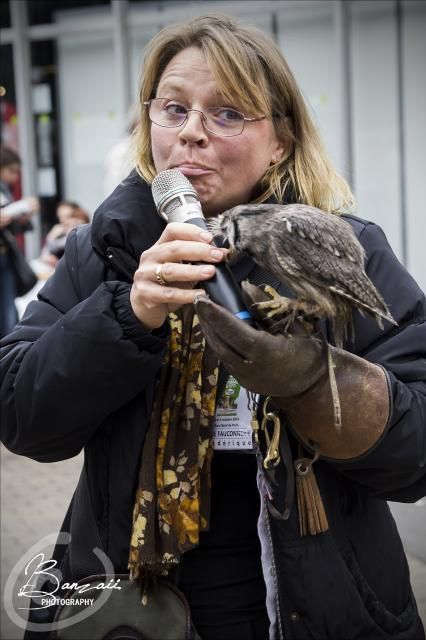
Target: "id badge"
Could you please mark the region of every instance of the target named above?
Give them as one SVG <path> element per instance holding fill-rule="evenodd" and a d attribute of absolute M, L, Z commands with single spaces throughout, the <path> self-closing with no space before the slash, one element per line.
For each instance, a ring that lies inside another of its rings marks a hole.
<path fill-rule="evenodd" d="M 214 450 L 228 451 L 236 452 L 236 451 L 253 453 L 252 429 L 251 424 L 252 414 L 249 407 L 248 395 L 246 389 L 240 385 L 233 375 L 229 377 L 222 395 L 218 402 L 215 417 L 213 439 L 213 446 Z"/>

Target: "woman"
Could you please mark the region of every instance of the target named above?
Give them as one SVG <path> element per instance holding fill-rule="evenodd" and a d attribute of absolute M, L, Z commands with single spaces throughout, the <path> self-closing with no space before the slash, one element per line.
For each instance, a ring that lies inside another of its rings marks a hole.
<path fill-rule="evenodd" d="M 71 230 L 82 224 L 88 224 L 90 220 L 89 214 L 76 203 L 71 201 L 62 201 L 57 204 L 56 214 L 58 221 L 50 230 L 47 235 L 45 245 L 39 258 L 53 268 L 56 267 L 58 261 L 64 254 L 66 239 Z"/>
<path fill-rule="evenodd" d="M 12 330 L 18 319 L 18 314 L 15 305 L 15 299 L 17 295 L 14 270 L 10 255 L 9 245 L 7 239 L 8 233 L 17 234 L 33 229 L 30 219 L 39 209 L 38 199 L 33 197 L 26 198 L 15 202 L 15 210 L 14 215 L 10 215 L 7 208 L 14 200 L 12 190 L 19 180 L 21 165 L 21 159 L 15 151 L 2 145 L 0 151 L 0 275 L 0 281 L 2 293 L 0 307 L 0 337 L 7 335 Z M 13 236 L 8 240 L 13 243 Z"/>
<path fill-rule="evenodd" d="M 211 278 L 227 251 L 211 247 L 211 236 L 188 224 L 164 224 L 153 206 L 150 184 L 155 173 L 175 166 L 189 178 L 199 194 L 205 215 L 211 217 L 236 204 L 270 198 L 280 202 L 303 201 L 332 213 L 352 205 L 350 189 L 331 167 L 293 78 L 277 47 L 263 34 L 220 17 L 205 17 L 161 31 L 149 45 L 141 91 L 141 120 L 137 136 L 138 167 L 98 209 L 91 226 L 71 233 L 62 261 L 14 333 L 3 341 L 3 442 L 13 452 L 46 462 L 72 457 L 85 447 L 85 466 L 63 528 L 73 536 L 60 568 L 69 580 L 102 571 L 90 549 L 97 544 L 105 550 L 116 571 L 144 578 L 146 567 L 158 573 L 179 566 L 172 574 L 188 599 L 196 628 L 203 639 L 248 638 L 418 639 L 424 637 L 410 585 L 406 557 L 385 499 L 414 501 L 425 494 L 424 438 L 426 401 L 424 358 L 425 298 L 393 254 L 380 230 L 373 224 L 347 216 L 367 252 L 367 270 L 386 300 L 400 327 L 382 332 L 371 322 L 356 318 L 356 339 L 341 356 L 335 375 L 351 372 L 351 397 L 342 390 L 342 406 L 354 407 L 368 423 L 368 444 L 339 459 L 319 459 L 314 468 L 329 524 L 316 535 L 300 535 L 298 507 L 287 500 L 290 485 L 292 463 L 276 467 L 275 484 L 257 469 L 256 456 L 236 450 L 212 453 L 211 432 L 215 418 L 215 399 L 220 397 L 227 377 L 222 366 L 218 383 L 215 355 L 206 345 L 203 358 L 198 320 L 192 314 L 194 299 L 206 335 L 212 334 L 217 317 L 226 324 L 227 315 L 203 300 L 200 283 Z M 326 408 L 310 387 L 324 370 L 323 357 L 306 341 L 308 357 L 283 358 L 280 374 L 296 381 L 294 394 L 304 391 L 302 423 L 313 429 Z M 262 282 L 269 277 L 247 258 L 232 265 L 236 278 Z M 224 362 L 236 371 L 236 380 L 254 391 L 280 396 L 277 390 L 258 389 L 226 352 Z M 284 430 L 289 441 L 283 457 L 297 451 L 296 437 Z M 268 372 L 268 348 L 255 366 Z M 287 350 L 292 339 L 280 336 L 280 349 Z M 367 373 L 373 383 L 368 390 L 361 383 Z M 266 344 L 268 333 L 258 330 L 259 341 Z M 299 362 L 309 360 L 309 368 L 303 371 Z M 277 492 L 268 498 L 266 484 Z M 213 348 L 222 348 L 215 333 Z M 403 301 L 395 292 L 405 290 Z"/>

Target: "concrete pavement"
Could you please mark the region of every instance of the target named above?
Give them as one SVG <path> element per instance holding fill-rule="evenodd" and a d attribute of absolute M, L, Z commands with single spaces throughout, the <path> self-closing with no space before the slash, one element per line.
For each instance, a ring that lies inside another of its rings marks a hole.
<path fill-rule="evenodd" d="M 22 638 L 23 630 L 16 626 L 4 612 L 4 590 L 6 581 L 15 565 L 25 553 L 37 542 L 48 534 L 59 531 L 69 503 L 76 485 L 83 462 L 83 454 L 72 459 L 55 463 L 41 464 L 21 456 L 16 456 L 0 445 L 1 513 L 1 543 L 0 547 L 1 589 L 1 615 L 0 638 L 4 640 L 17 640 Z"/>
<path fill-rule="evenodd" d="M 83 462 L 82 454 L 72 459 L 57 463 L 43 464 L 12 454 L 0 444 L 1 480 L 1 553 L 0 557 L 1 577 L 1 616 L 0 639 L 5 640 L 20 640 L 24 632 L 5 615 L 3 594 L 6 582 L 14 566 L 27 551 L 44 536 L 59 530 L 78 478 Z M 413 586 L 424 623 L 426 623 L 426 564 L 412 555 L 409 559 Z"/>

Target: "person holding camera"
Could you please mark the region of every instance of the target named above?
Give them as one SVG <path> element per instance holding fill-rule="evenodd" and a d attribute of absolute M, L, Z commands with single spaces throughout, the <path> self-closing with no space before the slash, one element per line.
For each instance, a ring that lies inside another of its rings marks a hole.
<path fill-rule="evenodd" d="M 35 197 L 29 197 L 14 201 L 12 190 L 20 178 L 21 159 L 17 153 L 8 147 L 0 146 L 0 281 L 2 293 L 0 307 L 0 338 L 10 332 L 18 320 L 18 316 L 14 301 L 17 296 L 16 273 L 12 257 L 15 241 L 14 236 L 32 229 L 31 218 L 39 209 L 39 200 Z"/>

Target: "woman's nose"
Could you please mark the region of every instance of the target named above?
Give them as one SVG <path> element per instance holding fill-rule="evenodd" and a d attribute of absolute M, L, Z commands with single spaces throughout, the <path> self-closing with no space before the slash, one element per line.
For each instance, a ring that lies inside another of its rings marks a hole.
<path fill-rule="evenodd" d="M 204 126 L 204 116 L 202 112 L 193 110 L 188 113 L 188 117 L 181 129 L 179 133 L 179 138 L 189 143 L 196 143 L 200 144 L 208 140 L 208 136 Z"/>

